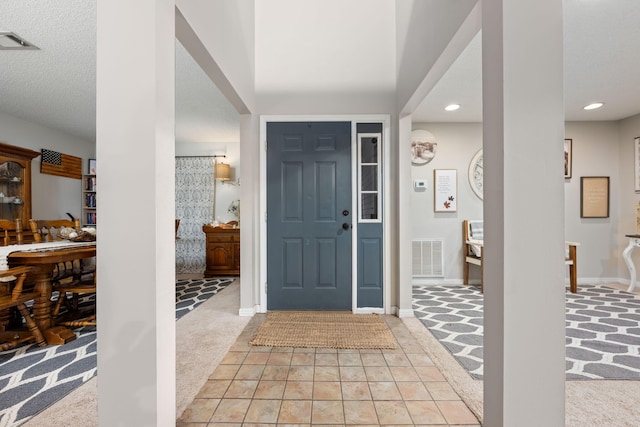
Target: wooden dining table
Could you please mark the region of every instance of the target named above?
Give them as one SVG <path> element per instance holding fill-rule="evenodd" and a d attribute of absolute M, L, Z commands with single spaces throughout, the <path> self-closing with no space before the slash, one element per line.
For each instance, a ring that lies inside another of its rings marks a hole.
<path fill-rule="evenodd" d="M 33 307 L 34 320 L 43 334 L 48 345 L 61 345 L 73 340 L 77 337 L 72 330 L 64 326 L 56 326 L 52 318 L 52 275 L 56 264 L 81 259 L 96 257 L 96 242 L 51 242 L 47 244 L 43 243 L 35 245 L 15 245 L 13 250 L 6 255 L 9 267 L 24 265 L 35 267 L 34 275 L 35 291 L 40 295 L 35 301 Z"/>

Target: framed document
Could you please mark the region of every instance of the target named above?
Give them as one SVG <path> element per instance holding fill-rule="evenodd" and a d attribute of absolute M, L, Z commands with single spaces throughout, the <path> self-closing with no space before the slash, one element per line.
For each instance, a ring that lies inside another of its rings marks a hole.
<path fill-rule="evenodd" d="M 572 166 L 572 139 L 564 139 L 564 178 L 567 179 L 571 178 Z"/>
<path fill-rule="evenodd" d="M 456 212 L 457 208 L 457 169 L 434 169 L 434 212 Z"/>
<path fill-rule="evenodd" d="M 581 177 L 581 205 L 580 212 L 581 218 L 609 218 L 609 177 Z"/>

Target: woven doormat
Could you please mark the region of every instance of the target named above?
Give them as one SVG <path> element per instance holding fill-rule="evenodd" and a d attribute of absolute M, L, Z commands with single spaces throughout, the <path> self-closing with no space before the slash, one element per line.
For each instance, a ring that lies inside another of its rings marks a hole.
<path fill-rule="evenodd" d="M 374 314 L 353 314 L 345 312 L 311 312 L 279 311 L 268 313 L 266 319 L 259 328 L 249 344 L 256 346 L 287 347 L 301 347 L 351 349 L 396 349 L 395 339 L 381 316 Z"/>

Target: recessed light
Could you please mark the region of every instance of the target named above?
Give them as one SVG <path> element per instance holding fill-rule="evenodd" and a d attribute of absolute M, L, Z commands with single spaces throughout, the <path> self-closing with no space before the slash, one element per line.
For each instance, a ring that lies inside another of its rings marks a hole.
<path fill-rule="evenodd" d="M 460 105 L 458 104 L 451 104 L 445 107 L 446 112 L 447 111 L 454 111 L 460 108 Z"/>
<path fill-rule="evenodd" d="M 591 110 L 599 108 L 603 106 L 605 104 L 602 102 L 595 102 L 597 103 L 592 103 L 582 108 L 585 110 Z"/>

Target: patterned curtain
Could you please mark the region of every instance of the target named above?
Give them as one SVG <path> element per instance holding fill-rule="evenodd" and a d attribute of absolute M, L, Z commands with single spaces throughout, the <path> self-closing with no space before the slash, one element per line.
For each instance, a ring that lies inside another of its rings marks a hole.
<path fill-rule="evenodd" d="M 175 187 L 176 219 L 180 220 L 178 235 L 179 239 L 176 240 L 176 273 L 203 273 L 205 269 L 205 235 L 202 229 L 202 225 L 213 222 L 213 201 L 215 196 L 214 173 L 214 157 L 177 157 L 175 163 L 176 167 L 175 176 Z"/>

